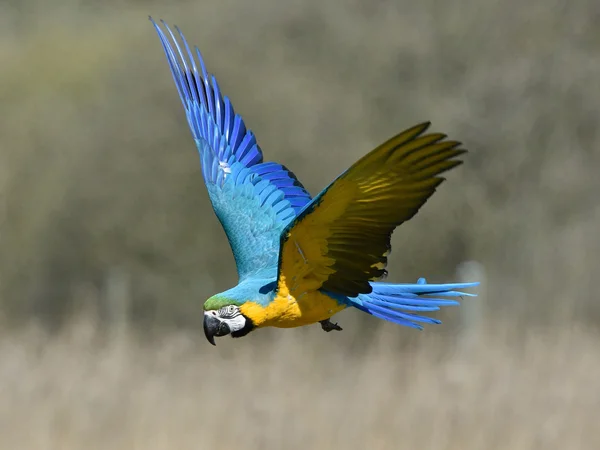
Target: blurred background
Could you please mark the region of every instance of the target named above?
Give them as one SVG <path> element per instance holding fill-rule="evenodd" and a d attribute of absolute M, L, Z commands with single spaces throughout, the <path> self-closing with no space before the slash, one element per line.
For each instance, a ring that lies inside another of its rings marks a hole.
<path fill-rule="evenodd" d="M 597 287 L 600 263 L 600 127 L 600 8 L 597 0 L 400 0 L 206 1 L 86 0 L 3 0 L 0 6 L 0 449 L 475 449 L 600 449 L 600 300 Z M 240 340 L 220 339 L 215 349 L 206 342 L 201 330 L 203 300 L 236 284 L 235 266 L 226 238 L 208 202 L 193 141 L 157 36 L 147 14 L 180 26 L 191 43 L 200 46 L 209 69 L 257 136 L 267 159 L 287 164 L 314 195 L 363 154 L 399 131 L 426 119 L 472 152 L 416 217 L 395 233 L 388 279 L 393 282 L 479 280 L 478 297 L 436 315 L 445 322 L 421 332 L 385 323 L 354 310 L 335 316 L 345 331 L 326 334 L 317 326 L 291 330 L 261 330 Z"/>

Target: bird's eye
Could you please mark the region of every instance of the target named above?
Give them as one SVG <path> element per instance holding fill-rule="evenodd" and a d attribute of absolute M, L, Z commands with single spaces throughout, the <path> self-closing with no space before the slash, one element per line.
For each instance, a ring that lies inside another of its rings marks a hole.
<path fill-rule="evenodd" d="M 232 318 L 236 316 L 237 311 L 237 307 L 233 305 L 228 305 L 219 309 L 218 313 L 221 318 Z"/>

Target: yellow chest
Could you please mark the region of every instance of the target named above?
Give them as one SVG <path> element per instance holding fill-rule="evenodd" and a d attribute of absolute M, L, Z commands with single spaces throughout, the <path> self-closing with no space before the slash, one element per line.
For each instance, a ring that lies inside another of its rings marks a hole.
<path fill-rule="evenodd" d="M 336 301 L 318 291 L 314 291 L 301 294 L 297 298 L 291 295 L 287 289 L 282 289 L 280 285 L 277 297 L 265 307 L 255 302 L 246 302 L 240 308 L 242 314 L 251 319 L 256 327 L 265 327 L 270 326 L 282 328 L 290 328 L 312 324 L 329 318 L 338 312 L 344 309 L 345 305 L 341 305 Z"/>

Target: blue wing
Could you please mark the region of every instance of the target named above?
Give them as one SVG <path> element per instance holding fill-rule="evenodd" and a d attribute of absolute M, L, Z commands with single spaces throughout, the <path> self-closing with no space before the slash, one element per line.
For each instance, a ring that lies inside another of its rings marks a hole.
<path fill-rule="evenodd" d="M 195 57 L 181 32 L 176 28 L 183 45 L 183 51 L 172 31 L 165 22 L 161 20 L 166 32 L 151 17 L 165 52 L 179 95 L 185 110 L 188 123 L 200 155 L 202 172 L 213 208 L 227 235 L 235 258 L 240 280 L 252 276 L 275 276 L 278 261 L 280 237 L 281 232 L 312 198 L 292 172 L 280 164 L 263 161 L 263 155 L 253 133 L 247 129 L 242 118 L 235 113 L 229 99 L 222 95 L 214 75 L 209 77 L 199 50 L 195 48 Z"/>

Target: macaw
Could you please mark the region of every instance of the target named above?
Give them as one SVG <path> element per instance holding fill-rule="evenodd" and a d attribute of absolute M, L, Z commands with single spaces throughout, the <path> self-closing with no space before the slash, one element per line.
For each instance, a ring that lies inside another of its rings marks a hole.
<path fill-rule="evenodd" d="M 212 206 L 226 234 L 235 259 L 239 281 L 235 287 L 210 297 L 204 303 L 203 328 L 208 341 L 215 346 L 215 336 L 242 337 L 256 329 L 270 326 L 288 328 L 320 323 L 324 331 L 341 330 L 330 318 L 345 308 L 352 307 L 379 318 L 405 326 L 422 329 L 421 323 L 438 324 L 439 320 L 419 314 L 438 310 L 442 306 L 457 305 L 456 297 L 473 295 L 460 290 L 473 287 L 479 283 L 428 284 L 422 277 L 414 284 L 396 284 L 379 281 L 386 275 L 387 258 L 391 249 L 390 237 L 396 227 L 413 217 L 444 180 L 440 174 L 461 164 L 456 157 L 466 152 L 457 141 L 449 140 L 441 133 L 425 134 L 430 122 L 414 126 L 394 136 L 360 159 L 313 198 L 294 174 L 283 165 L 273 162 L 264 162 L 262 150 L 240 115 L 236 114 L 228 97 L 223 95 L 214 76 L 208 74 L 198 47 L 192 51 L 181 31 L 175 27 L 182 45 L 165 22 L 160 26 L 150 17 L 162 45 L 200 157 L 201 169 Z"/>

